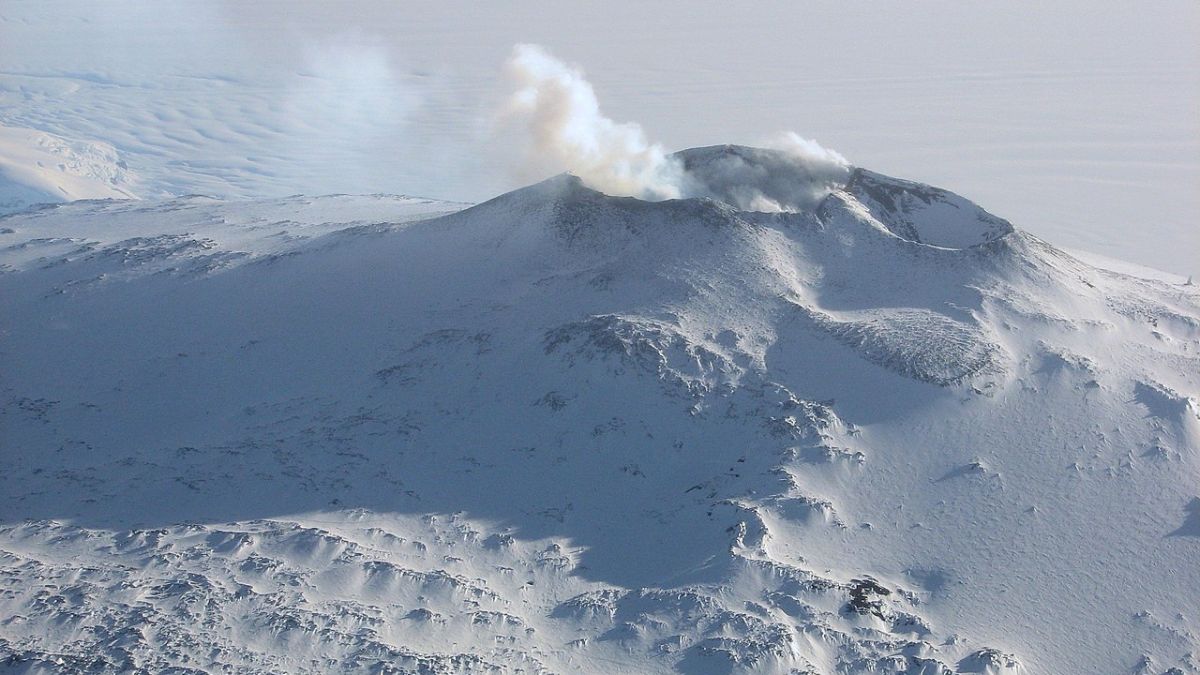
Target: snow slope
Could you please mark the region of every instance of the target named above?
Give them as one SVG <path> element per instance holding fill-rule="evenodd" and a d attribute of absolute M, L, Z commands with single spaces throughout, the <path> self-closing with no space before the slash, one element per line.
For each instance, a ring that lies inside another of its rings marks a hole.
<path fill-rule="evenodd" d="M 112 146 L 104 143 L 71 141 L 42 131 L 0 125 L 0 215 L 20 211 L 34 205 L 88 199 L 126 199 L 137 198 L 133 191 L 136 179 Z"/>
<path fill-rule="evenodd" d="M 0 516 L 0 668 L 13 672 L 176 672 L 1191 673 L 1200 671 L 1198 472 L 1200 468 L 1200 294 L 1193 288 L 1096 269 L 946 191 L 857 169 L 822 198 L 779 213 L 746 212 L 712 197 L 652 202 L 603 195 L 564 175 L 469 208 L 406 198 L 330 197 L 235 203 L 195 197 L 153 202 L 68 204 L 0 219 L 0 347 L 4 358 Z M 682 152 L 685 165 L 737 160 L 765 168 L 782 160 L 766 151 L 727 146 Z M 712 188 L 716 196 L 777 189 L 767 168 Z"/>

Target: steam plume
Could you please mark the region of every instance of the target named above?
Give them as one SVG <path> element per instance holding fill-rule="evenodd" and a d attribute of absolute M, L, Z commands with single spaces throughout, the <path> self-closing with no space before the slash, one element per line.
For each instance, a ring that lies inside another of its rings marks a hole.
<path fill-rule="evenodd" d="M 517 89 L 508 102 L 505 112 L 506 119 L 523 122 L 531 142 L 527 165 L 530 170 L 570 171 L 595 189 L 611 194 L 658 200 L 681 197 L 679 163 L 669 158 L 660 144 L 647 142 L 642 128 L 635 123 L 617 123 L 601 113 L 595 92 L 580 70 L 556 59 L 538 45 L 520 44 L 514 48 L 507 70 Z"/>
<path fill-rule="evenodd" d="M 801 161 L 825 168 L 836 173 L 837 167 L 845 168 L 849 166 L 849 162 L 840 153 L 823 147 L 814 140 L 804 138 L 791 131 L 787 131 L 780 134 L 765 145 L 770 148 L 782 151 Z"/>
<path fill-rule="evenodd" d="M 538 45 L 522 44 L 515 46 L 506 70 L 516 89 L 505 106 L 503 119 L 519 124 L 529 140 L 523 169 L 528 176 L 565 171 L 576 175 L 593 188 L 608 194 L 659 200 L 684 197 L 711 197 L 750 211 L 796 211 L 808 208 L 846 181 L 850 166 L 844 157 L 794 133 L 786 132 L 767 144 L 776 153 L 748 149 L 700 149 L 677 155 L 668 154 L 660 144 L 648 142 L 642 128 L 634 122 L 619 123 L 603 115 L 593 88 L 578 68 L 561 62 Z"/>

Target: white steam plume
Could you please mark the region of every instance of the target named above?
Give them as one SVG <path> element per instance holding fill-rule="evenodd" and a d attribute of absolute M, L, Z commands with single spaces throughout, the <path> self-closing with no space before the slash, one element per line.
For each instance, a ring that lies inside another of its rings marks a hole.
<path fill-rule="evenodd" d="M 578 68 L 561 62 L 538 45 L 520 44 L 515 47 L 506 69 L 516 88 L 503 110 L 503 120 L 522 126 L 528 143 L 523 169 L 526 176 L 566 171 L 580 177 L 588 186 L 608 194 L 658 200 L 685 197 L 710 197 L 749 211 L 782 212 L 806 210 L 847 181 L 851 167 L 843 156 L 789 131 L 764 144 L 771 150 L 730 147 L 703 148 L 669 155 L 660 144 L 648 142 L 641 127 L 635 123 L 618 123 L 602 114 L 593 88 Z"/>
<path fill-rule="evenodd" d="M 679 163 L 668 157 L 661 145 L 648 143 L 640 126 L 635 123 L 617 123 L 601 113 L 595 92 L 580 70 L 558 60 L 538 45 L 520 44 L 515 47 L 507 67 L 508 74 L 517 87 L 504 110 L 506 120 L 523 122 L 531 142 L 527 171 L 569 171 L 594 188 L 609 194 L 659 200 L 681 197 Z"/>
<path fill-rule="evenodd" d="M 849 168 L 849 161 L 838 152 L 825 148 L 813 140 L 804 138 L 792 131 L 785 131 L 769 141 L 764 145 L 769 148 L 782 151 L 800 160 L 819 167 L 824 167 L 836 173 L 838 168 Z"/>

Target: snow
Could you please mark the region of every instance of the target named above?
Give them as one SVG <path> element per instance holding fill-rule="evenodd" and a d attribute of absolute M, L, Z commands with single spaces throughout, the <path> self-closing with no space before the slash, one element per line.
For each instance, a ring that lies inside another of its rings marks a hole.
<path fill-rule="evenodd" d="M 90 199 L 126 199 L 137 198 L 132 190 L 136 180 L 113 148 L 105 143 L 71 141 L 51 134 L 29 129 L 0 126 L 0 214 L 20 211 L 37 204 Z"/>
<path fill-rule="evenodd" d="M 1091 252 L 1074 249 L 1062 249 L 1075 257 L 1093 266 L 1116 272 L 1122 274 L 1179 285 L 1188 283 L 1188 277 L 1178 275 L 1147 267 L 1126 261 L 1112 258 Z"/>
<path fill-rule="evenodd" d="M 6 3 L 0 12 L 0 672 L 723 673 L 1200 673 L 1200 287 L 1193 284 L 1200 205 L 1200 90 L 1196 3 L 1119 7 L 1056 2 L 1011 12 L 983 5 L 706 7 L 667 2 L 622 12 L 607 4 L 193 3 Z"/>
<path fill-rule="evenodd" d="M 653 202 L 604 195 L 565 175 L 471 206 L 389 196 L 298 197 L 232 202 L 203 197 L 66 204 L 0 218 L 0 298 L 5 472 L 0 477 L 0 616 L 0 663 L 17 672 L 110 672 L 171 667 L 242 672 L 993 672 L 1064 673 L 1197 672 L 1200 593 L 1195 513 L 1200 427 L 1200 293 L 1196 287 L 1096 268 L 947 191 L 854 168 L 821 199 L 768 213 L 705 197 Z M 765 192 L 782 156 L 730 145 L 698 150 L 763 168 Z"/>

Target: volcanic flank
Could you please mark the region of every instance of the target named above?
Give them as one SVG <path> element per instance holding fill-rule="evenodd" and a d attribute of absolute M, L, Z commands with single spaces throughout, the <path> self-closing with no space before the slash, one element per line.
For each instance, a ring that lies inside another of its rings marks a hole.
<path fill-rule="evenodd" d="M 195 197 L 156 202 L 76 202 L 0 220 L 5 470 L 0 476 L 0 667 L 22 672 L 220 671 L 260 672 L 961 673 L 1195 672 L 1200 588 L 1194 505 L 1200 441 L 1200 295 L 1192 288 L 1116 274 L 1080 262 L 955 194 L 848 166 L 804 163 L 785 152 L 719 145 L 675 154 L 686 178 L 679 198 L 657 201 L 608 196 L 565 174 L 469 208 L 413 198 L 341 196 L 230 203 Z"/>

